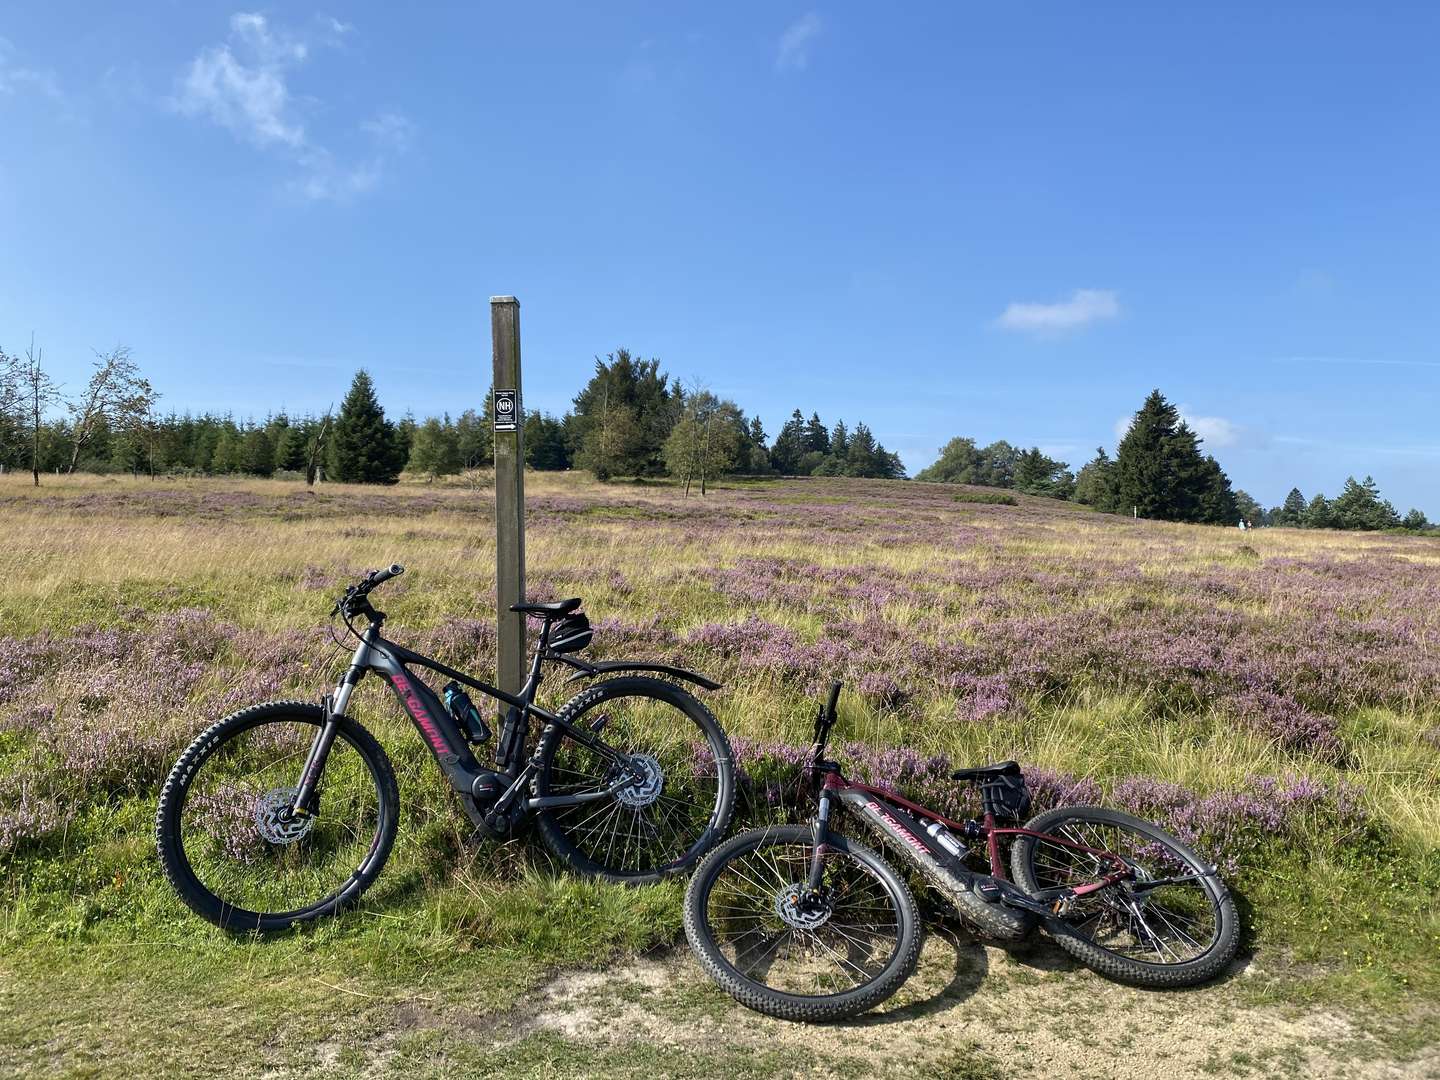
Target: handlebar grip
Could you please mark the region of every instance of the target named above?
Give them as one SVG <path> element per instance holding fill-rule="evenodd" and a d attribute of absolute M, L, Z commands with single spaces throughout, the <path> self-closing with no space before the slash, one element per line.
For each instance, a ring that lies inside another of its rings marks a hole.
<path fill-rule="evenodd" d="M 836 710 L 842 686 L 841 681 L 834 681 L 831 686 L 827 703 L 825 709 L 825 716 L 828 722 L 833 723 L 836 716 Z"/>
<path fill-rule="evenodd" d="M 371 583 L 372 587 L 380 584 L 404 573 L 406 568 L 401 564 L 395 563 L 386 569 L 376 572 L 371 579 Z"/>

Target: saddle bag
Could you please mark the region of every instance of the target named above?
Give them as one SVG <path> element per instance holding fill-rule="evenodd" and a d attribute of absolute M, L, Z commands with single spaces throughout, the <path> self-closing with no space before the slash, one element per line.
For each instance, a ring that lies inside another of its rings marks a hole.
<path fill-rule="evenodd" d="M 593 637 L 593 630 L 584 612 L 577 612 L 565 617 L 556 623 L 551 632 L 548 646 L 551 651 L 557 653 L 567 653 L 578 652 L 589 645 Z"/>
<path fill-rule="evenodd" d="M 985 810 L 994 813 L 997 819 L 1012 820 L 1024 820 L 1029 813 L 1032 801 L 1023 776 L 1019 772 L 987 779 L 982 786 L 982 799 Z"/>

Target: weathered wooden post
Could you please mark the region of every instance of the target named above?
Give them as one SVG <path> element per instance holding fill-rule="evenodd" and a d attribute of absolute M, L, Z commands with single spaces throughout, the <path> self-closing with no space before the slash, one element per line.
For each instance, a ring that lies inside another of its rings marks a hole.
<path fill-rule="evenodd" d="M 491 297 L 493 356 L 493 394 L 496 530 L 496 565 L 498 637 L 497 685 L 513 694 L 521 690 L 525 675 L 525 616 L 509 610 L 511 605 L 524 601 L 525 589 L 523 410 L 522 406 L 518 300 L 512 296 Z"/>

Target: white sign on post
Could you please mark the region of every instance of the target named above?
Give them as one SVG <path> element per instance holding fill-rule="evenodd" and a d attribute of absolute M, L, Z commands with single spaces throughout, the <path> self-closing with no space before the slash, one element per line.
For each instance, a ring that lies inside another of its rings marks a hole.
<path fill-rule="evenodd" d="M 517 429 L 520 410 L 517 390 L 511 389 L 495 389 L 494 394 L 494 431 L 513 431 Z"/>

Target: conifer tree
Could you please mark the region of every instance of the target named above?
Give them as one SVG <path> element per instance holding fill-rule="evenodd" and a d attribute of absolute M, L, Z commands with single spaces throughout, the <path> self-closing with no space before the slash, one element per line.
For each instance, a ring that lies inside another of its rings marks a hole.
<path fill-rule="evenodd" d="M 365 369 L 357 371 L 343 403 L 330 440 L 331 478 L 341 482 L 390 484 L 397 480 L 406 458 L 394 425 L 387 420 L 376 396 L 372 380 Z"/>
<path fill-rule="evenodd" d="M 1279 518 L 1274 524 L 1286 526 L 1298 527 L 1303 524 L 1306 508 L 1306 500 L 1298 487 L 1292 487 L 1280 509 Z"/>
<path fill-rule="evenodd" d="M 804 442 L 806 451 L 823 454 L 828 454 L 830 450 L 830 437 L 829 432 L 819 418 L 818 413 L 812 412 L 812 416 L 806 425 Z"/>
<path fill-rule="evenodd" d="M 1082 468 L 1076 479 L 1074 498 L 1076 502 L 1093 507 L 1099 510 L 1109 511 L 1114 509 L 1112 489 L 1114 478 L 1114 464 L 1103 447 L 1097 447 L 1096 457 Z"/>

